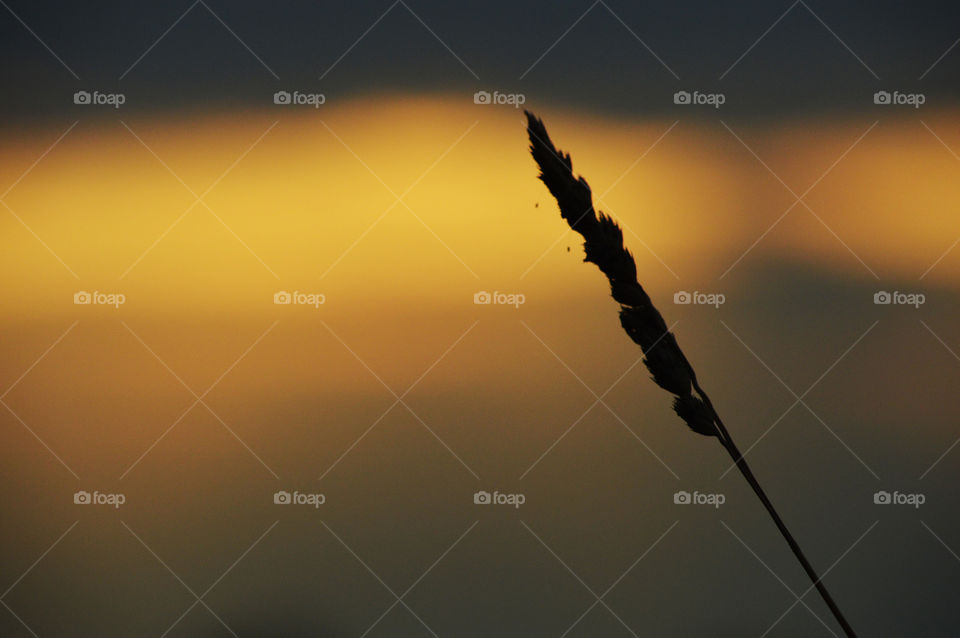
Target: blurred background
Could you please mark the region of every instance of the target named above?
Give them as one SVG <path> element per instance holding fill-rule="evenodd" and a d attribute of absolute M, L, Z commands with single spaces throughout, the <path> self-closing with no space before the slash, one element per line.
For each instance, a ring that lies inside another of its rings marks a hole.
<path fill-rule="evenodd" d="M 597 206 L 621 222 L 643 284 L 665 317 L 750 464 L 852 624 L 864 636 L 953 636 L 960 621 L 960 518 L 957 513 L 960 268 L 960 93 L 960 13 L 950 3 L 702 2 L 272 2 L 76 3 L 0 1 L 2 110 L 0 156 L 2 519 L 0 635 L 9 636 L 837 636 L 841 632 L 720 444 L 687 431 L 621 331 L 607 286 L 559 215 L 528 154 L 522 108 L 534 110 L 592 187 Z"/>

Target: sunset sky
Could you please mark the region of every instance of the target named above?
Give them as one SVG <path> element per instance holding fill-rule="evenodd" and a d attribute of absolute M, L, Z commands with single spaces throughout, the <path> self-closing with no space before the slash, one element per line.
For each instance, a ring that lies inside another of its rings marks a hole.
<path fill-rule="evenodd" d="M 827 3 L 465 3 L 217 2 L 83 5 L 8 1 L 0 6 L 2 110 L 0 156 L 0 423 L 4 441 L 0 633 L 5 636 L 840 636 L 838 627 L 719 444 L 687 430 L 640 361 L 642 353 L 621 330 L 607 284 L 562 219 L 529 154 L 523 108 L 534 111 L 592 188 L 595 206 L 619 220 L 643 285 L 675 334 L 739 445 L 850 621 L 863 636 L 952 636 L 960 621 L 953 595 L 960 586 L 959 448 L 960 177 L 960 13 L 943 3 L 832 6 Z M 677 492 L 724 495 L 721 507 L 675 504 Z M 474 504 L 480 491 L 524 496 L 521 506 Z M 324 496 L 322 506 L 276 503 L 282 492 Z M 80 492 L 123 497 L 121 506 L 76 503 Z M 921 505 L 876 503 L 880 492 L 923 497 Z"/>

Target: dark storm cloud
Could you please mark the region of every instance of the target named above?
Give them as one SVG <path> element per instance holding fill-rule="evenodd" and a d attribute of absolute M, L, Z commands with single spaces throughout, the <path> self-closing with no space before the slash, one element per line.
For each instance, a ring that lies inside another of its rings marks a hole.
<path fill-rule="evenodd" d="M 928 106 L 955 100 L 960 51 L 950 49 L 960 35 L 957 6 L 938 2 L 901 3 L 749 2 L 633 3 L 615 0 L 554 3 L 488 1 L 455 3 L 419 0 L 368 2 L 227 2 L 220 0 L 142 3 L 113 2 L 83 3 L 9 1 L 0 10 L 0 47 L 5 61 L 0 75 L 6 124 L 38 115 L 57 115 L 73 109 L 72 94 L 79 89 L 126 93 L 126 109 L 258 107 L 283 88 L 318 91 L 338 98 L 371 92 L 496 90 L 526 93 L 530 100 L 622 113 L 652 113 L 672 109 L 676 90 L 725 93 L 724 113 L 758 115 L 873 107 L 872 94 L 879 89 L 926 93 Z"/>

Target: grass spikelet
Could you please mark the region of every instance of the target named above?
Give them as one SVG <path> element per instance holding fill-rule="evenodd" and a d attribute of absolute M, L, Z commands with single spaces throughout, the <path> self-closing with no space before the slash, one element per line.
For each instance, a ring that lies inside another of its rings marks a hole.
<path fill-rule="evenodd" d="M 594 263 L 608 279 L 612 296 L 620 305 L 620 322 L 625 332 L 642 350 L 645 364 L 656 384 L 674 395 L 673 409 L 694 433 L 717 438 L 764 506 L 780 532 L 847 636 L 852 638 L 856 635 L 764 492 L 730 435 L 710 400 L 699 384 L 693 369 L 661 315 L 638 280 L 635 261 L 624 245 L 622 229 L 611 217 L 594 210 L 591 190 L 584 177 L 574 177 L 571 157 L 554 147 L 542 121 L 530 112 L 525 110 L 531 153 L 540 170 L 539 177 L 556 200 L 563 219 L 584 238 L 585 261 Z"/>

